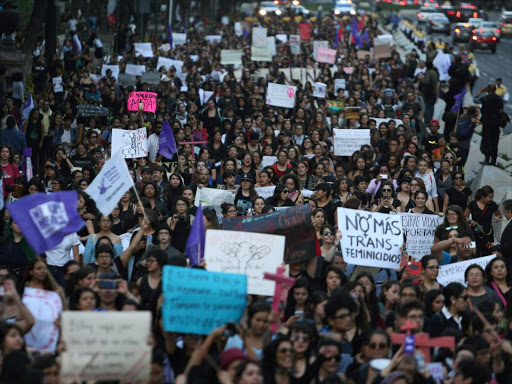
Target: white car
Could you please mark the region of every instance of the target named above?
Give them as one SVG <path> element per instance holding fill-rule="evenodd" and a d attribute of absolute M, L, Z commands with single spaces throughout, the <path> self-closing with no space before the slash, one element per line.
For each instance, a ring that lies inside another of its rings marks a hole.
<path fill-rule="evenodd" d="M 476 29 L 481 27 L 481 25 L 485 20 L 481 18 L 469 18 L 468 23 Z"/>
<path fill-rule="evenodd" d="M 288 11 L 288 10 L 293 14 L 295 14 L 310 15 L 310 11 L 302 5 L 296 5 L 293 4 L 285 6 L 285 10 Z"/>
<path fill-rule="evenodd" d="M 260 3 L 260 7 L 257 13 L 261 16 L 265 16 L 269 14 L 273 13 L 277 15 L 281 15 L 282 11 L 281 10 L 274 2 L 270 1 L 263 1 Z"/>
<path fill-rule="evenodd" d="M 343 16 L 344 15 L 356 15 L 356 11 L 355 6 L 351 3 L 353 2 L 337 2 L 333 10 L 334 14 Z"/>

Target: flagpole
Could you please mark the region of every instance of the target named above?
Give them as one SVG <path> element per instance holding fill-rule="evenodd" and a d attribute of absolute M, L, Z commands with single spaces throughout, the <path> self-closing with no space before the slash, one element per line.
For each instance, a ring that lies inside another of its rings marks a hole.
<path fill-rule="evenodd" d="M 457 115 L 454 129 L 454 133 L 457 134 L 457 126 L 459 117 L 460 109 L 457 111 Z"/>
<path fill-rule="evenodd" d="M 144 218 L 147 218 L 144 207 L 143 206 L 142 202 L 138 193 L 136 185 L 134 185 L 133 188 L 139 204 L 142 206 L 142 210 Z"/>

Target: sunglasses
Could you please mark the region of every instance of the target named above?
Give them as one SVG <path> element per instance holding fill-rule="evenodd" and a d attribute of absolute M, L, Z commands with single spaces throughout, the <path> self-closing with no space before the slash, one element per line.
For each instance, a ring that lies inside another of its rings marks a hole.
<path fill-rule="evenodd" d="M 339 355 L 335 355 L 329 356 L 321 355 L 322 359 L 325 361 L 329 361 L 334 359 L 335 360 L 338 362 L 341 361 L 341 356 Z"/>
<path fill-rule="evenodd" d="M 386 343 L 369 343 L 369 346 L 370 348 L 376 350 L 374 349 L 382 350 L 388 348 L 388 344 Z"/>
<path fill-rule="evenodd" d="M 386 192 L 390 192 L 393 190 L 389 189 L 384 189 L 381 191 Z"/>
<path fill-rule="evenodd" d="M 280 348 L 276 351 L 279 353 L 285 354 L 286 353 L 293 353 L 291 354 L 295 353 L 295 349 L 293 348 Z"/>
<path fill-rule="evenodd" d="M 285 189 L 281 192 L 287 194 L 290 192 L 286 189 Z"/>
<path fill-rule="evenodd" d="M 463 177 L 454 177 L 454 179 L 459 179 L 463 180 Z"/>
<path fill-rule="evenodd" d="M 334 236 L 334 233 L 332 232 L 324 232 L 323 235 L 326 236 Z"/>
<path fill-rule="evenodd" d="M 92 136 L 89 137 L 91 138 L 96 138 L 99 136 L 94 135 Z"/>
<path fill-rule="evenodd" d="M 299 341 L 308 342 L 310 339 L 308 335 L 297 335 L 293 337 L 292 336 L 291 341 Z"/>

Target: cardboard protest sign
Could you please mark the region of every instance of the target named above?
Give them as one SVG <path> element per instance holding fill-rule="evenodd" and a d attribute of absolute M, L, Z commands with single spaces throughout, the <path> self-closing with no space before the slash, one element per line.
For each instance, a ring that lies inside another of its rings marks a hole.
<path fill-rule="evenodd" d="M 345 90 L 346 88 L 346 79 L 335 79 L 334 94 L 336 95 L 338 94 L 338 90 L 341 89 Z"/>
<path fill-rule="evenodd" d="M 334 156 L 351 156 L 356 151 L 360 150 L 362 145 L 370 145 L 371 138 L 369 129 L 334 129 Z"/>
<path fill-rule="evenodd" d="M 136 56 L 142 56 L 148 58 L 152 58 L 153 56 L 153 51 L 151 43 L 147 42 L 149 43 L 134 43 L 134 47 Z"/>
<path fill-rule="evenodd" d="M 302 22 L 299 26 L 299 31 L 300 39 L 303 40 L 307 40 L 311 39 L 312 31 L 312 29 L 311 24 L 303 23 Z"/>
<path fill-rule="evenodd" d="M 221 204 L 225 203 L 229 203 L 233 204 L 235 195 L 230 191 L 214 189 L 215 188 L 198 188 L 196 193 L 194 205 L 199 207 L 199 203 L 202 203 L 202 206 L 205 207 L 209 206 L 214 208 L 218 215 L 222 214 Z"/>
<path fill-rule="evenodd" d="M 390 43 L 388 39 L 381 39 L 378 38 L 374 39 L 374 49 L 373 47 L 374 58 L 377 59 L 386 58 L 391 57 L 391 47 Z"/>
<path fill-rule="evenodd" d="M 430 255 L 430 249 L 434 242 L 434 234 L 437 227 L 439 225 L 443 222 L 444 218 L 437 215 L 420 215 L 412 213 L 400 213 L 402 220 L 402 226 L 407 240 L 406 243 L 408 254 L 413 257 L 418 261 L 422 259 L 426 255 Z"/>
<path fill-rule="evenodd" d="M 185 33 L 178 33 L 172 32 L 173 40 L 173 44 L 175 47 L 186 44 L 187 36 L 187 34 Z"/>
<path fill-rule="evenodd" d="M 118 79 L 119 71 L 119 66 L 117 65 L 111 65 L 103 64 L 101 70 L 101 77 L 105 77 L 106 75 L 107 70 L 111 70 L 112 74 L 112 78 L 113 76 L 116 80 Z"/>
<path fill-rule="evenodd" d="M 152 112 L 153 114 L 156 110 L 157 99 L 157 93 L 149 92 L 131 92 L 127 103 L 129 111 L 139 111 L 139 103 L 143 103 L 143 110 L 147 112 Z"/>
<path fill-rule="evenodd" d="M 55 321 L 60 315 L 63 308 L 61 298 L 56 292 L 40 289 L 25 287 L 22 300 L 23 303 L 35 318 L 35 323 L 29 333 L 25 334 L 25 342 L 27 347 L 32 348 L 40 352 L 54 352 L 56 348 L 59 337 L 59 327 L 55 325 Z"/>
<path fill-rule="evenodd" d="M 109 111 L 107 108 L 99 106 L 88 104 L 79 104 L 77 107 L 77 114 L 82 117 L 102 117 L 107 116 L 109 115 Z"/>
<path fill-rule="evenodd" d="M 322 47 L 318 47 L 317 50 L 316 54 L 315 59 L 317 62 L 322 63 L 334 64 L 336 56 L 336 50 Z"/>
<path fill-rule="evenodd" d="M 327 86 L 325 83 L 315 82 L 314 87 L 313 93 L 313 97 L 321 98 L 325 98 L 326 94 L 326 90 Z"/>
<path fill-rule="evenodd" d="M 264 279 L 264 272 L 273 273 L 282 264 L 285 247 L 285 236 L 246 232 L 219 230 L 207 230 L 206 235 L 205 257 L 208 271 L 243 274 L 247 276 L 247 290 L 248 294 L 271 296 L 274 294 L 275 282 Z"/>
<path fill-rule="evenodd" d="M 224 49 L 222 50 L 221 51 L 221 64 L 224 65 L 230 65 L 228 64 L 237 65 L 241 65 L 242 63 L 242 50 L 230 50 Z"/>
<path fill-rule="evenodd" d="M 267 45 L 267 28 L 258 27 L 254 27 L 252 30 L 252 46 L 261 48 L 262 47 L 266 47 Z"/>
<path fill-rule="evenodd" d="M 146 157 L 148 154 L 147 131 L 145 127 L 136 130 L 112 129 L 112 153 L 121 152 L 124 158 L 135 158 Z"/>
<path fill-rule="evenodd" d="M 275 186 L 271 186 L 267 187 L 256 187 L 255 190 L 256 192 L 259 196 L 264 198 L 265 200 L 273 195 L 275 188 Z"/>
<path fill-rule="evenodd" d="M 162 288 L 164 296 L 164 302 L 162 308 L 163 327 L 165 331 L 207 335 L 215 329 L 229 322 L 238 323 L 245 309 L 247 302 L 247 275 L 209 272 L 199 269 L 194 269 L 171 266 L 165 266 L 162 275 Z"/>
<path fill-rule="evenodd" d="M 306 205 L 290 207 L 290 209 L 285 210 L 262 215 L 236 218 L 225 218 L 223 222 L 224 229 L 228 230 L 274 234 L 286 236 L 286 249 L 284 262 L 289 263 L 293 263 L 305 261 L 315 256 L 316 248 L 316 235 L 310 217 L 310 205 Z"/>
<path fill-rule="evenodd" d="M 295 103 L 295 99 L 296 87 L 274 83 L 268 83 L 267 93 L 266 100 L 266 104 L 281 107 L 290 108 L 294 108 Z"/>
<path fill-rule="evenodd" d="M 128 74 L 124 74 L 120 73 L 118 79 L 118 85 L 124 87 L 134 87 L 136 84 L 136 75 Z"/>
<path fill-rule="evenodd" d="M 338 221 L 339 229 L 342 234 L 341 247 L 344 258 L 347 263 L 351 264 L 383 268 L 397 269 L 400 265 L 401 253 L 400 249 L 403 242 L 403 230 L 400 216 L 373 212 L 368 212 L 343 208 L 338 208 Z"/>
<path fill-rule="evenodd" d="M 485 268 L 496 255 L 491 255 L 489 256 L 481 257 L 474 259 L 469 260 L 440 266 L 438 275 L 437 279 L 438 283 L 445 286 L 452 282 L 457 282 L 465 286 L 467 286 L 464 276 L 466 269 L 472 264 L 479 264 L 485 271 Z"/>
<path fill-rule="evenodd" d="M 251 60 L 254 61 L 272 61 L 272 58 L 270 50 L 268 47 L 258 47 L 252 46 L 251 49 Z"/>
<path fill-rule="evenodd" d="M 66 351 L 62 353 L 60 377 L 63 383 L 70 383 L 86 381 L 121 381 L 132 382 L 149 380 L 151 368 L 151 348 L 148 344 L 148 338 L 151 334 L 151 315 L 150 311 L 124 312 L 98 312 L 64 311 L 61 319 L 62 333 L 62 339 L 66 344 Z"/>
<path fill-rule="evenodd" d="M 365 59 L 367 55 L 371 58 L 372 56 L 370 51 L 362 50 L 358 50 L 357 53 L 357 58 L 360 59 L 364 60 Z"/>
<path fill-rule="evenodd" d="M 128 74 L 139 76 L 141 76 L 145 71 L 146 73 L 146 69 L 145 65 L 141 65 L 127 64 L 125 69 L 125 73 Z"/>
<path fill-rule="evenodd" d="M 290 50 L 292 54 L 296 55 L 300 54 L 301 51 L 300 46 L 300 35 L 290 35 L 290 41 L 289 39 L 290 45 Z"/>
<path fill-rule="evenodd" d="M 158 85 L 160 82 L 160 76 L 161 76 L 159 72 L 144 72 L 143 74 L 142 72 L 141 83 L 145 83 L 151 85 Z"/>
<path fill-rule="evenodd" d="M 345 110 L 345 118 L 348 119 L 359 119 L 360 113 L 360 107 L 346 107 Z"/>

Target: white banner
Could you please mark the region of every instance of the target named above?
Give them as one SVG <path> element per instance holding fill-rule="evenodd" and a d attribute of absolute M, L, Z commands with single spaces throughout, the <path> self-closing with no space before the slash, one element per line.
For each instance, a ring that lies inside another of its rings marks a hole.
<path fill-rule="evenodd" d="M 285 236 L 265 234 L 250 232 L 245 232 L 218 230 L 208 230 L 206 234 L 205 257 L 208 271 L 243 274 L 247 275 L 248 293 L 257 295 L 274 296 L 275 282 L 264 279 L 264 272 L 274 273 L 283 261 L 285 246 Z"/>
<path fill-rule="evenodd" d="M 296 86 L 291 86 L 273 83 L 268 83 L 267 93 L 266 100 L 266 104 L 280 107 L 289 108 L 294 108 L 295 100 Z"/>
<path fill-rule="evenodd" d="M 227 65 L 231 64 L 236 65 L 241 65 L 242 63 L 242 50 L 228 50 L 224 49 L 222 50 L 221 51 L 221 64 L 223 65 Z"/>
<path fill-rule="evenodd" d="M 40 352 L 48 352 L 52 353 L 56 350 L 57 342 L 59 338 L 59 327 L 54 324 L 59 317 L 63 309 L 61 297 L 56 292 L 40 289 L 25 287 L 22 302 L 32 314 L 35 319 L 35 324 L 25 336 L 25 340 L 27 348 L 32 348 Z"/>
<path fill-rule="evenodd" d="M 285 34 L 276 34 L 275 38 L 281 42 L 283 43 L 287 43 L 288 41 L 288 36 Z"/>
<path fill-rule="evenodd" d="M 271 166 L 277 162 L 277 156 L 263 156 L 262 159 L 262 166 L 264 167 Z"/>
<path fill-rule="evenodd" d="M 290 35 L 290 50 L 293 55 L 297 55 L 301 53 L 300 40 L 300 35 Z"/>
<path fill-rule="evenodd" d="M 238 21 L 234 23 L 234 30 L 235 34 L 239 37 L 243 35 L 243 30 L 241 22 Z"/>
<path fill-rule="evenodd" d="M 313 41 L 313 58 L 316 58 L 317 56 L 317 52 L 318 48 L 328 48 L 328 41 Z"/>
<path fill-rule="evenodd" d="M 174 66 L 176 70 L 176 73 L 181 73 L 184 62 L 180 60 L 169 59 L 167 58 L 162 57 L 158 57 L 157 66 L 157 70 L 158 70 L 163 66 L 167 70 L 169 70 L 171 66 Z"/>
<path fill-rule="evenodd" d="M 105 164 L 98 175 L 94 179 L 85 191 L 96 203 L 97 207 L 103 215 L 108 216 L 112 211 L 126 191 L 134 185 L 133 180 L 130 174 L 125 160 L 120 151 L 117 151 Z"/>
<path fill-rule="evenodd" d="M 369 129 L 334 129 L 334 156 L 352 156 L 353 153 L 361 149 L 361 145 L 370 145 L 371 138 Z"/>
<path fill-rule="evenodd" d="M 275 189 L 275 186 L 270 186 L 268 187 L 256 187 L 255 190 L 258 195 L 266 200 L 267 198 L 272 197 Z"/>
<path fill-rule="evenodd" d="M 276 44 L 275 37 L 273 36 L 267 36 L 267 47 L 269 47 L 270 52 L 272 56 L 275 56 L 276 54 Z"/>
<path fill-rule="evenodd" d="M 326 94 L 326 90 L 327 86 L 325 83 L 315 82 L 314 84 L 313 97 L 321 98 L 325 98 Z"/>
<path fill-rule="evenodd" d="M 153 56 L 153 51 L 151 43 L 147 42 L 149 43 L 134 43 L 134 45 L 136 56 L 140 56 L 140 55 L 146 58 L 152 58 Z"/>
<path fill-rule="evenodd" d="M 148 338 L 151 334 L 151 315 L 150 311 L 124 312 L 102 312 L 64 311 L 61 318 L 62 338 L 66 345 L 66 350 L 62 354 L 60 377 L 63 383 L 72 383 L 86 381 L 111 381 L 136 382 L 149 380 L 151 368 L 151 348 L 148 344 Z"/>
<path fill-rule="evenodd" d="M 105 77 L 106 75 L 106 71 L 110 69 L 112 72 L 112 78 L 113 76 L 116 80 L 118 79 L 119 71 L 119 66 L 117 65 L 111 65 L 103 64 L 101 70 L 101 77 Z"/>
<path fill-rule="evenodd" d="M 121 152 L 124 158 L 136 158 L 145 157 L 148 155 L 147 132 L 146 127 L 135 130 L 113 129 L 112 132 L 112 153 L 119 151 Z"/>
<path fill-rule="evenodd" d="M 174 47 L 180 46 L 185 44 L 187 39 L 187 34 L 185 33 L 177 33 L 173 32 L 172 34 L 173 38 L 173 43 Z"/>
<path fill-rule="evenodd" d="M 465 286 L 467 286 L 464 276 L 466 270 L 469 266 L 473 264 L 477 264 L 481 266 L 484 270 L 491 260 L 497 256 L 495 255 L 491 255 L 489 256 L 476 258 L 465 261 L 440 266 L 437 280 L 439 284 L 445 286 L 452 282 L 457 282 Z"/>
<path fill-rule="evenodd" d="M 137 75 L 135 76 L 140 76 L 143 74 L 142 73 L 146 72 L 146 68 L 145 65 L 141 65 L 127 64 L 125 69 L 125 73 L 128 74 Z"/>
<path fill-rule="evenodd" d="M 235 195 L 231 191 L 221 190 L 210 188 L 198 188 L 196 194 L 194 205 L 199 206 L 200 201 L 203 207 L 208 206 L 213 207 L 218 215 L 222 214 L 221 204 L 225 203 L 229 203 L 233 204 Z"/>
<path fill-rule="evenodd" d="M 371 117 L 370 120 L 375 120 L 377 129 L 382 122 L 388 123 L 392 120 L 396 122 L 396 127 L 400 126 L 398 125 L 403 125 L 403 121 L 397 118 L 377 118 Z"/>
<path fill-rule="evenodd" d="M 268 61 L 268 62 L 272 61 L 272 58 L 269 47 L 258 47 L 252 46 L 251 49 L 251 60 L 254 61 Z"/>
<path fill-rule="evenodd" d="M 266 47 L 267 45 L 267 28 L 255 27 L 252 30 L 252 46 L 261 48 L 262 47 Z"/>
<path fill-rule="evenodd" d="M 209 44 L 220 43 L 222 40 L 222 36 L 220 35 L 207 35 L 206 34 L 205 39 Z"/>
<path fill-rule="evenodd" d="M 400 216 L 373 212 L 368 212 L 343 208 L 337 208 L 339 230 L 342 232 L 341 247 L 344 259 L 347 263 L 351 264 L 382 268 L 398 269 L 400 265 L 401 253 L 400 249 L 403 242 L 403 230 Z"/>
<path fill-rule="evenodd" d="M 437 215 L 421 215 L 413 213 L 400 213 L 402 220 L 402 226 L 407 240 L 406 247 L 409 255 L 413 257 L 418 261 L 422 259 L 426 255 L 431 254 L 430 250 L 434 242 L 434 234 L 437 227 L 439 225 L 443 222 L 444 218 Z"/>
<path fill-rule="evenodd" d="M 334 64 L 336 56 L 336 50 L 327 48 L 319 47 L 317 50 L 316 54 L 315 59 L 317 62 L 322 63 Z"/>

